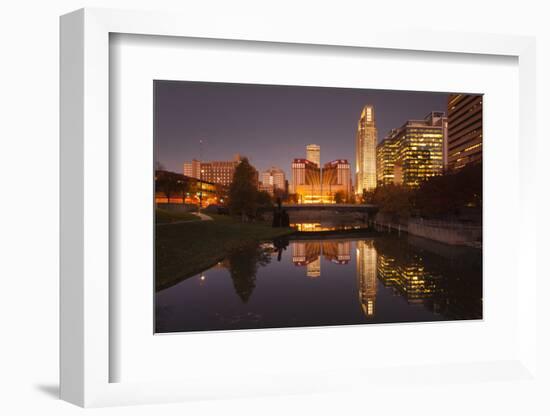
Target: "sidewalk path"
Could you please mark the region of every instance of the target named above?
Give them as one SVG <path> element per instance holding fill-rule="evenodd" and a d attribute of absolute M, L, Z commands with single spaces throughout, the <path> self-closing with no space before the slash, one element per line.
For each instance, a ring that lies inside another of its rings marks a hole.
<path fill-rule="evenodd" d="M 199 217 L 201 220 L 206 221 L 212 221 L 213 219 L 213 218 L 205 214 L 197 212 L 193 212 L 192 214 Z"/>

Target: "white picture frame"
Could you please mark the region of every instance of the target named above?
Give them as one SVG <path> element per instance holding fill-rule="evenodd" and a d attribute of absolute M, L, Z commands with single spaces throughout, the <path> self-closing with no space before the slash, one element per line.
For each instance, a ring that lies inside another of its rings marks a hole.
<path fill-rule="evenodd" d="M 534 186 L 529 174 L 535 152 L 535 86 L 535 39 L 527 37 L 465 33 L 439 33 L 414 31 L 353 28 L 335 33 L 314 25 L 305 33 L 300 27 L 290 25 L 282 32 L 279 26 L 245 22 L 237 27 L 229 22 L 220 21 L 211 26 L 185 15 L 100 9 L 83 9 L 61 17 L 61 318 L 61 398 L 82 407 L 178 401 L 214 397 L 238 397 L 258 394 L 316 392 L 342 389 L 341 377 L 350 375 L 348 370 L 335 371 L 333 381 L 310 383 L 317 375 L 280 374 L 277 378 L 251 383 L 238 382 L 226 389 L 219 383 L 213 390 L 211 380 L 196 378 L 189 382 L 169 381 L 138 383 L 110 382 L 110 365 L 116 358 L 110 349 L 110 267 L 110 177 L 111 161 L 109 155 L 109 35 L 113 33 L 271 42 L 396 50 L 427 51 L 441 53 L 502 55 L 516 57 L 519 63 L 519 137 L 531 145 L 519 148 L 520 178 L 520 224 L 518 233 L 519 247 L 517 267 L 528 282 L 518 292 L 519 342 L 517 358 L 498 362 L 442 363 L 438 366 L 419 366 L 416 375 L 421 379 L 430 379 L 443 370 L 464 381 L 480 382 L 473 374 L 485 371 L 521 381 L 528 379 L 538 382 L 536 354 L 537 343 L 535 251 L 528 248 L 535 240 L 536 218 L 528 213 L 535 212 L 536 198 Z"/>

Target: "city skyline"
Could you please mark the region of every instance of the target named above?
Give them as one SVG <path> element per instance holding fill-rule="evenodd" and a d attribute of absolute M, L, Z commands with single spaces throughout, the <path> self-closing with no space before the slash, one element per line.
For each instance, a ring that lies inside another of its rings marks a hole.
<path fill-rule="evenodd" d="M 446 111 L 448 93 L 311 87 L 213 83 L 174 81 L 155 81 L 155 132 L 157 160 L 165 169 L 175 172 L 182 172 L 184 162 L 199 159 L 206 161 L 230 160 L 236 152 L 248 157 L 257 170 L 261 172 L 275 166 L 283 170 L 286 176 L 290 176 L 292 159 L 298 157 L 306 157 L 306 145 L 315 144 L 321 147 L 320 165 L 338 159 L 347 159 L 352 167 L 356 165 L 355 147 L 357 122 L 365 105 L 370 104 L 375 108 L 379 142 L 390 129 L 400 126 L 405 120 L 423 118 L 432 111 Z"/>

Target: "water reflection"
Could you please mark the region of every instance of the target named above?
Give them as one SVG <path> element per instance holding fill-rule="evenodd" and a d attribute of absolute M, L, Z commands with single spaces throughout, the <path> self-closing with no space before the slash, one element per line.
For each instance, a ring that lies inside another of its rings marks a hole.
<path fill-rule="evenodd" d="M 357 241 L 357 257 L 356 255 L 357 263 L 357 282 L 359 299 L 363 312 L 367 318 L 372 318 L 375 314 L 375 307 L 377 288 L 377 253 L 374 247 L 372 239 L 369 241 Z"/>
<path fill-rule="evenodd" d="M 222 262 L 198 275 L 156 294 L 156 323 L 158 332 L 299 326 L 332 325 L 384 322 L 401 322 L 481 318 L 482 306 L 481 291 L 481 252 L 471 249 L 427 247 L 403 237 L 381 235 L 374 238 L 308 240 L 302 241 L 283 238 L 268 243 L 248 245 L 232 251 Z"/>

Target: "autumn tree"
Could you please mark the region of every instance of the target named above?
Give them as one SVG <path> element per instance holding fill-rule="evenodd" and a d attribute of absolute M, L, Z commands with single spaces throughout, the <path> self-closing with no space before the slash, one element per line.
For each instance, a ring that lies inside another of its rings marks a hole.
<path fill-rule="evenodd" d="M 243 222 L 249 217 L 255 216 L 258 204 L 258 193 L 256 177 L 256 171 L 249 162 L 247 158 L 243 158 L 236 168 L 234 173 L 232 182 L 229 191 L 229 201 L 228 205 L 230 210 L 233 215 L 240 215 Z"/>

